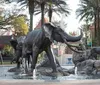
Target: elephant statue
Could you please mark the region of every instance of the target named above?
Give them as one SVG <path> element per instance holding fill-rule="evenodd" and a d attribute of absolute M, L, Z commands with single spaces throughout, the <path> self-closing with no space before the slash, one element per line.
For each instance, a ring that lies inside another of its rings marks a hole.
<path fill-rule="evenodd" d="M 65 43 L 70 42 L 74 42 L 78 41 L 82 38 L 83 34 L 81 31 L 81 35 L 76 37 L 74 37 L 70 36 L 59 27 L 54 26 L 50 23 L 47 23 L 43 25 L 43 31 L 42 29 L 34 30 L 28 33 L 24 41 L 23 49 L 22 51 L 23 57 L 26 57 L 27 55 L 27 53 L 31 52 L 32 54 L 32 65 L 31 63 L 32 67 L 31 65 L 32 72 L 35 68 L 35 66 L 37 62 L 37 58 L 40 53 L 44 51 L 45 51 L 50 61 L 53 71 L 54 72 L 56 72 L 57 71 L 53 56 L 50 45 L 51 45 L 54 40 L 58 42 Z"/>
<path fill-rule="evenodd" d="M 15 56 L 17 57 L 14 57 L 12 61 L 11 62 L 11 63 L 15 61 L 16 61 L 18 70 L 20 67 L 20 62 L 21 64 L 20 59 L 22 55 L 22 47 L 24 42 L 25 36 L 21 36 L 15 39 L 14 38 L 10 40 L 10 43 L 12 47 L 13 47 L 15 51 Z"/>
<path fill-rule="evenodd" d="M 30 32 L 26 35 L 22 43 L 23 43 L 22 47 L 22 51 L 19 52 L 22 52 L 22 56 L 23 58 L 27 58 L 29 54 L 30 56 L 31 54 L 32 61 L 31 66 L 31 70 L 32 72 L 35 68 L 37 61 L 38 56 L 41 52 L 45 51 L 50 62 L 51 66 L 53 70 L 53 72 L 57 72 L 56 66 L 53 54 L 52 53 L 51 46 L 50 48 L 51 44 L 55 41 L 54 40 L 58 42 L 64 43 L 68 45 L 67 41 L 68 42 L 76 42 L 80 40 L 81 40 L 81 39 L 83 35 L 82 30 L 81 33 L 79 36 L 75 37 L 73 37 L 69 35 L 65 32 L 59 27 L 57 27 L 51 24 L 51 23 L 47 23 L 43 25 L 43 29 L 37 29 Z M 21 46 L 20 45 L 16 46 L 18 47 L 19 50 L 19 47 L 17 46 Z"/>

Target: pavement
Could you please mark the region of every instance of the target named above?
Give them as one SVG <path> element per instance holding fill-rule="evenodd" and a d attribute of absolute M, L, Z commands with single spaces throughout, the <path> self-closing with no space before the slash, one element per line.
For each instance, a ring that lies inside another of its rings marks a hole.
<path fill-rule="evenodd" d="M 58 81 L 51 81 L 37 80 L 0 80 L 0 85 L 100 85 L 100 79 L 91 80 L 93 79 L 89 80 L 72 80 Z"/>

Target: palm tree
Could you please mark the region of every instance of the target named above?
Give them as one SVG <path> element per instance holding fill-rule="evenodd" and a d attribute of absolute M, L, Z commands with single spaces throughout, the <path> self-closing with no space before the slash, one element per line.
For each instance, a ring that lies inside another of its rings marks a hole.
<path fill-rule="evenodd" d="M 32 31 L 33 27 L 33 19 L 34 7 L 34 1 L 36 0 L 11 0 L 13 1 L 9 0 L 3 0 L 6 2 L 11 3 L 15 1 L 16 2 L 21 3 L 19 4 L 23 6 L 22 7 L 27 5 L 29 8 L 30 20 L 30 26 L 29 31 Z"/>
<path fill-rule="evenodd" d="M 66 16 L 67 15 L 69 14 L 69 10 L 66 8 L 65 10 L 65 6 L 61 6 L 63 5 L 67 5 L 64 1 L 60 0 L 16 0 L 22 4 L 20 5 L 27 5 L 29 7 L 30 19 L 30 31 L 32 31 L 33 27 L 32 29 L 33 25 L 33 15 L 35 11 L 37 13 L 35 14 L 41 13 L 41 23 L 43 26 L 44 22 L 44 13 L 48 12 L 50 22 L 51 22 L 52 14 L 52 13 L 54 10 L 57 14 L 57 11 L 62 12 L 60 13 L 65 12 L 66 12 Z M 10 0 L 5 0 L 8 1 Z M 40 8 L 40 12 L 39 10 Z"/>
<path fill-rule="evenodd" d="M 30 19 L 30 24 L 29 31 L 32 31 L 33 29 L 33 20 L 34 8 L 35 0 L 18 0 L 18 3 L 22 3 L 20 4 L 24 6 L 27 5 L 29 9 Z"/>
<path fill-rule="evenodd" d="M 67 6 L 65 10 L 65 6 L 60 6 L 63 5 L 67 5 L 64 1 L 60 0 L 34 0 L 34 7 L 35 8 L 31 7 L 32 3 L 27 5 L 31 5 L 29 7 L 29 11 L 30 9 L 34 11 L 33 13 L 30 13 L 33 14 L 35 12 L 37 13 L 35 14 L 41 13 L 41 23 L 43 26 L 44 22 L 44 13 L 48 12 L 49 14 L 49 19 L 51 23 L 52 13 L 54 11 L 60 11 L 62 14 L 62 12 L 66 12 L 66 15 L 70 14 L 69 13 L 69 9 L 68 11 Z M 28 1 L 30 0 L 22 0 L 24 1 L 23 3 L 27 3 L 25 2 Z M 19 1 L 23 1 L 21 0 L 19 0 Z M 33 19 L 31 17 L 29 18 Z M 56 10 L 55 8 L 56 6 Z M 33 15 L 29 15 L 31 16 Z M 28 3 L 29 3 L 30 2 L 28 2 Z M 57 10 L 57 8 L 58 8 L 58 9 Z"/>
<path fill-rule="evenodd" d="M 54 2 L 54 4 L 50 2 L 49 3 L 48 7 L 49 6 L 48 8 L 47 6 L 48 17 L 49 15 L 49 20 L 51 23 L 52 13 L 54 12 L 58 14 L 60 13 L 62 13 L 60 14 L 65 13 L 66 16 L 70 13 L 68 8 L 68 4 L 65 2 L 61 0 L 58 1 L 60 2 Z"/>
<path fill-rule="evenodd" d="M 52 14 L 54 12 L 58 14 L 60 13 L 64 13 L 67 15 L 69 14 L 69 11 L 67 3 L 61 0 L 49 0 L 46 2 L 45 2 L 44 6 L 45 5 L 44 9 L 44 13 L 47 13 L 48 11 L 48 14 L 50 22 L 51 22 Z M 38 10 L 39 11 L 35 14 L 40 13 L 42 13 Z M 39 5 L 38 9 L 40 7 Z M 45 0 L 45 1 L 46 1 L 47 0 Z M 41 10 L 42 10 L 42 9 L 41 8 Z M 59 12 L 59 13 L 58 13 L 58 12 Z"/>
<path fill-rule="evenodd" d="M 95 31 L 95 37 L 98 37 L 99 35 L 98 31 L 99 33 L 99 26 L 100 28 L 99 23 L 99 13 L 100 9 L 99 4 L 100 4 L 100 0 L 80 0 L 79 8 L 76 10 L 76 13 L 77 17 L 80 17 L 80 21 L 86 19 L 92 21 L 94 21 Z"/>

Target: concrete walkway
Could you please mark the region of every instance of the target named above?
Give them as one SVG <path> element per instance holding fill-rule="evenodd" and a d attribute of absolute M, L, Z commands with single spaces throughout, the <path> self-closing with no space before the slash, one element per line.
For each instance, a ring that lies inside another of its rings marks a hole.
<path fill-rule="evenodd" d="M 97 80 L 73 80 L 59 81 L 51 81 L 37 80 L 0 80 L 0 85 L 100 85 L 100 79 L 95 79 Z"/>

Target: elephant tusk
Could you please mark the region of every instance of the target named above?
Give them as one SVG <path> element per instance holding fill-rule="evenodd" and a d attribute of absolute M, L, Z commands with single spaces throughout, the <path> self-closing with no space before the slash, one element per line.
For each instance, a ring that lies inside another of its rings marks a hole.
<path fill-rule="evenodd" d="M 77 53 L 84 53 L 84 51 L 78 51 L 72 48 L 72 47 L 76 47 L 77 48 L 79 46 L 74 46 L 67 43 L 66 39 L 64 39 L 65 44 L 73 51 Z"/>

